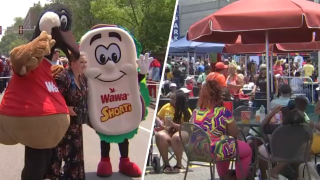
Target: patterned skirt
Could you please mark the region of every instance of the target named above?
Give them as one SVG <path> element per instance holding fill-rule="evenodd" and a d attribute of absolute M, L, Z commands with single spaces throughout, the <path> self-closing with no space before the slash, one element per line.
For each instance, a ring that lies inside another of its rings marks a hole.
<path fill-rule="evenodd" d="M 45 177 L 51 180 L 54 180 L 63 176 L 67 178 L 65 179 L 72 180 L 85 180 L 84 160 L 83 149 L 83 135 L 82 124 L 72 117 L 71 118 L 70 125 L 65 135 L 62 140 L 58 145 L 58 146 L 53 149 L 52 159 L 51 160 L 51 164 L 49 165 L 47 173 Z M 65 163 L 62 173 L 61 171 L 62 161 L 66 162 Z"/>

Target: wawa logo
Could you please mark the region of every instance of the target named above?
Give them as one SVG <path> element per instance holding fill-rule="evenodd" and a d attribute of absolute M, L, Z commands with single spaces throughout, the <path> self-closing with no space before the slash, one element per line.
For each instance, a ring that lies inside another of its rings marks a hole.
<path fill-rule="evenodd" d="M 129 94 L 127 93 L 112 94 L 116 92 L 115 88 L 109 88 L 110 92 L 110 94 L 107 94 L 101 95 L 101 100 L 102 104 L 111 102 L 126 101 L 128 98 Z"/>
<path fill-rule="evenodd" d="M 45 84 L 49 92 L 53 93 L 54 92 L 59 92 L 59 91 L 54 82 L 45 82 Z"/>

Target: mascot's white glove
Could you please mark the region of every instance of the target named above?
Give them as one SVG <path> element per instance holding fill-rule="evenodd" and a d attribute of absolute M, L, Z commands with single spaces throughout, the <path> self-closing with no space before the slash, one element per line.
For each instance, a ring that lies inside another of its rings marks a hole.
<path fill-rule="evenodd" d="M 144 54 L 146 55 L 140 55 L 139 59 L 135 62 L 137 63 L 139 68 L 140 68 L 140 74 L 147 74 L 149 71 L 149 67 L 152 61 L 153 61 L 153 57 L 149 57 L 149 53 Z"/>

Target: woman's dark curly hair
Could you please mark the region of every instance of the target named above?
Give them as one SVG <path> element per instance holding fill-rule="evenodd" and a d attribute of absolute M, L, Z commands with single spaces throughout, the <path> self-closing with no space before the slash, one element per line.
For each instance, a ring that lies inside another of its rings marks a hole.
<path fill-rule="evenodd" d="M 213 80 L 207 80 L 206 82 L 201 89 L 200 95 L 198 101 L 198 107 L 202 109 L 203 108 L 214 109 L 212 108 L 218 107 L 222 107 L 224 106 L 223 101 L 223 95 L 222 88 L 217 81 Z"/>

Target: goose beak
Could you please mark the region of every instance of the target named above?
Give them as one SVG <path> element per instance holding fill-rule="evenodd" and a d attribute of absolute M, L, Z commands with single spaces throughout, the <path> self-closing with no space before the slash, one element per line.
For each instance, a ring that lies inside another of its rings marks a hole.
<path fill-rule="evenodd" d="M 69 54 L 68 50 L 73 54 L 76 59 L 80 58 L 80 54 L 77 42 L 71 30 L 63 31 L 61 30 L 57 27 L 56 27 L 52 29 L 52 36 L 56 41 L 56 43 L 67 56 L 69 59 Z"/>

